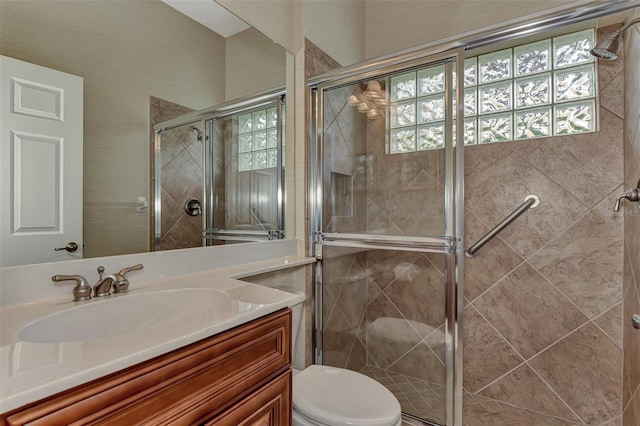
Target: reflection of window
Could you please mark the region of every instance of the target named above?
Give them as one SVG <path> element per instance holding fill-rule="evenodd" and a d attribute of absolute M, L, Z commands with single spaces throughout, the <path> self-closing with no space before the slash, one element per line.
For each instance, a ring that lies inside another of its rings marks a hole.
<path fill-rule="evenodd" d="M 594 44 L 594 29 L 582 31 L 465 59 L 464 70 L 464 143 L 468 145 L 526 139 L 595 131 L 596 115 L 596 73 L 594 57 L 588 53 Z M 444 64 L 391 77 L 389 94 L 392 102 L 390 117 L 390 153 L 399 153 L 444 148 Z"/>
<path fill-rule="evenodd" d="M 277 108 L 275 107 L 258 110 L 237 116 L 238 152 L 238 171 L 246 171 L 277 167 L 278 150 Z"/>

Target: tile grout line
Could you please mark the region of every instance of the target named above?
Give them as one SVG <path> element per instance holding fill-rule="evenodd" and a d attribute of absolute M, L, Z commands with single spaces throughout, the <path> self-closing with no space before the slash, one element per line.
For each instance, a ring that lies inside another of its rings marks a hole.
<path fill-rule="evenodd" d="M 538 372 L 535 368 L 528 363 L 528 361 L 524 361 L 527 365 L 534 373 L 552 392 L 570 411 L 582 424 L 587 424 L 582 418 L 582 417 L 578 415 L 565 399 L 556 391 L 554 387 L 549 384 Z"/>

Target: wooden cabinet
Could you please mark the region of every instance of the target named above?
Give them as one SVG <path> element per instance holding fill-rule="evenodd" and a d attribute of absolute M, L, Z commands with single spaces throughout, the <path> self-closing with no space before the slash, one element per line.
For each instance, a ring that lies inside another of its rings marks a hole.
<path fill-rule="evenodd" d="M 76 424 L 107 425 L 188 425 L 195 424 L 218 425 L 291 425 L 291 310 L 286 309 L 145 362 L 18 409 L 0 416 L 1 425 L 65 425 Z"/>

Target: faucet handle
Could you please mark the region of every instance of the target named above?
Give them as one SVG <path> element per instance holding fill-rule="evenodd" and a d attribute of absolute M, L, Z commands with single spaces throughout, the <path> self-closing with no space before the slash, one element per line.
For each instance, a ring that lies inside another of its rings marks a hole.
<path fill-rule="evenodd" d="M 614 206 L 613 211 L 617 213 L 620 209 L 620 206 L 622 199 L 626 199 L 632 202 L 636 202 L 640 203 L 640 180 L 638 183 L 638 187 L 625 192 L 618 197 Z"/>
<path fill-rule="evenodd" d="M 137 264 L 132 266 L 121 269 L 118 273 L 119 274 L 123 276 L 124 276 L 128 273 L 134 271 L 142 270 L 144 268 L 143 264 Z"/>
<path fill-rule="evenodd" d="M 117 273 L 113 275 L 115 279 L 113 285 L 114 293 L 128 293 L 129 282 L 125 275 L 132 271 L 136 271 L 141 270 L 144 268 L 142 264 L 138 264 L 125 268 L 124 268 Z"/>
<path fill-rule="evenodd" d="M 74 301 L 82 301 L 91 299 L 91 293 L 92 289 L 85 278 L 79 275 L 52 275 L 52 281 L 56 282 L 69 281 L 73 280 L 77 283 L 73 290 Z"/>

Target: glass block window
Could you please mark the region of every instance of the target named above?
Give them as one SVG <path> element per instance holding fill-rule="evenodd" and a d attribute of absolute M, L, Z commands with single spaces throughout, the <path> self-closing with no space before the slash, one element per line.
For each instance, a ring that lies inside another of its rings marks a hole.
<path fill-rule="evenodd" d="M 593 28 L 583 31 L 543 40 L 465 59 L 464 70 L 464 143 L 469 145 L 546 137 L 596 131 L 597 72 L 595 59 L 589 52 L 596 40 Z M 390 131 L 389 148 L 390 154 L 444 148 L 444 64 L 390 77 L 388 83 L 391 104 L 389 120 Z"/>
<path fill-rule="evenodd" d="M 279 152 L 278 145 L 277 110 L 275 106 L 237 115 L 237 136 L 238 158 L 238 171 L 247 171 L 277 167 L 278 153 Z"/>

